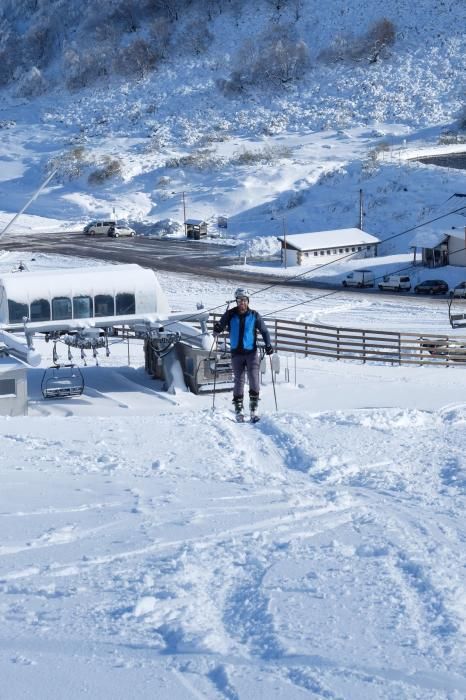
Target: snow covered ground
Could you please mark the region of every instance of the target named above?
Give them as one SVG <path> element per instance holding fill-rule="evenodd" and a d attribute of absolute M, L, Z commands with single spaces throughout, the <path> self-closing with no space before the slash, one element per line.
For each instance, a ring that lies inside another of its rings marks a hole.
<path fill-rule="evenodd" d="M 232 422 L 230 393 L 213 396 L 167 395 L 144 372 L 140 345 L 122 344 L 96 366 L 83 368 L 87 388 L 80 399 L 43 401 L 40 394 L 41 368 L 30 369 L 30 409 L 28 418 L 1 418 L 0 567 L 0 669 L 4 698 L 57 700 L 63 697 L 213 699 L 301 698 L 458 700 L 466 696 L 466 579 L 464 557 L 466 494 L 464 368 L 406 368 L 326 361 L 283 358 L 277 381 L 277 411 L 269 374 L 262 387 L 262 421 L 254 426 Z M 436 318 L 441 327 L 442 302 L 418 303 L 359 297 L 314 302 L 314 318 L 389 318 L 401 328 Z M 208 306 L 218 304 L 232 293 L 225 284 L 165 275 L 159 276 L 173 308 L 189 309 L 200 296 Z M 296 299 L 296 290 L 275 289 L 255 305 L 265 312 Z M 28 264 L 46 267 L 63 261 L 39 255 Z M 2 269 L 11 269 L 13 254 L 3 254 Z M 44 366 L 50 361 L 51 348 L 44 345 Z"/>
<path fill-rule="evenodd" d="M 2 700 L 122 699 L 297 700 L 459 700 L 466 697 L 465 448 L 465 367 L 399 367 L 283 357 L 276 387 L 278 410 L 269 374 L 263 380 L 260 424 L 236 425 L 231 416 L 231 395 L 167 394 L 144 373 L 141 344 L 113 343 L 110 357 L 83 368 L 86 388 L 80 399 L 43 401 L 40 390 L 43 369 L 51 362 L 52 346 L 39 342 L 44 366 L 29 370 L 29 417 L 0 419 L 0 661 Z M 464 227 L 466 171 L 421 164 L 409 159 L 430 153 L 464 151 L 464 129 L 454 146 L 439 144 L 452 130 L 458 137 L 458 117 L 464 106 L 464 4 L 446 0 L 320 3 L 281 3 L 284 22 L 302 11 L 298 30 L 310 47 L 311 68 L 303 81 L 277 94 L 257 88 L 235 97 L 222 96 L 214 81 L 229 76 L 241 42 L 268 25 L 274 8 L 252 3 L 236 18 L 222 12 L 210 26 L 213 38 L 205 55 L 175 57 L 141 80 L 109 80 L 70 94 L 53 74 L 50 91 L 31 101 L 17 97 L 15 85 L 3 91 L 0 107 L 0 233 L 56 166 L 57 174 L 8 231 L 8 237 L 40 231 L 76 231 L 94 217 L 127 219 L 140 235 L 159 235 L 161 221 L 175 231 L 185 216 L 206 219 L 211 233 L 234 246 L 241 269 L 251 272 L 252 305 L 264 314 L 354 327 L 451 334 L 445 300 L 368 293 L 353 294 L 278 287 L 262 292 L 260 272 L 286 277 L 304 269 L 284 270 L 268 258 L 278 252 L 277 235 L 357 226 L 363 191 L 364 229 L 382 239 L 381 257 L 363 262 L 380 276 L 410 264 L 414 236 Z M 388 58 L 369 64 L 321 63 L 317 56 L 339 38 L 359 36 L 384 15 L 395 24 L 398 38 Z M 190 311 L 202 300 L 207 308 L 222 308 L 232 297 L 232 284 L 162 273 L 158 276 L 174 310 Z M 82 265 L 84 261 L 30 253 L 22 257 L 29 269 Z M 313 278 L 337 283 L 359 260 L 306 271 Z M 98 186 L 88 179 L 113 158 L 119 174 Z M 466 278 L 464 268 L 447 267 L 437 273 L 452 286 Z M 84 17 L 69 37 L 85 47 L 92 41 Z M 19 265 L 3 237 L 0 273 Z M 413 282 L 433 276 L 429 269 L 410 271 Z M 228 217 L 228 230 L 216 229 L 217 216 Z"/>

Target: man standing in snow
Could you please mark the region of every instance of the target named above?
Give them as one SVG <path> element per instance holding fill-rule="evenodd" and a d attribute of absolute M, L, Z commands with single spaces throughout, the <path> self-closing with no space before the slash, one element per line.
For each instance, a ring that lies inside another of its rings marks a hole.
<path fill-rule="evenodd" d="M 259 313 L 249 308 L 249 296 L 247 290 L 239 288 L 235 291 L 236 307 L 226 311 L 218 322 L 214 323 L 214 335 L 218 335 L 228 328 L 230 339 L 230 345 L 234 378 L 233 402 L 237 419 L 243 420 L 243 401 L 245 374 L 247 370 L 249 385 L 250 413 L 252 421 L 256 416 L 258 406 L 260 387 L 259 375 L 260 365 L 259 355 L 257 351 L 257 331 L 261 333 L 265 346 L 265 351 L 267 355 L 273 354 L 269 331 Z"/>

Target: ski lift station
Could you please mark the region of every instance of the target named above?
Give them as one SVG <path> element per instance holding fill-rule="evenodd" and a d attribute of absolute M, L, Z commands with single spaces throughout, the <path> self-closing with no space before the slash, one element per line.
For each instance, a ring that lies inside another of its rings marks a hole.
<path fill-rule="evenodd" d="M 231 364 L 212 352 L 213 339 L 207 330 L 208 312 L 198 309 L 190 313 L 171 313 L 168 301 L 153 270 L 134 265 L 103 265 L 81 268 L 7 273 L 0 277 L 0 341 L 9 360 L 13 357 L 30 366 L 37 366 L 42 361 L 34 346 L 34 336 L 40 335 L 54 344 L 52 366 L 43 374 L 42 391 L 44 398 L 62 398 L 80 395 L 84 388 L 82 374 L 73 359 L 72 352 L 80 352 L 81 361 L 86 365 L 86 352 L 91 351 L 97 363 L 97 351 L 102 348 L 109 356 L 112 337 L 121 333 L 122 328 L 134 337 L 143 339 L 146 370 L 163 381 L 166 389 L 189 389 L 195 393 L 209 390 L 214 382 L 219 389 L 231 387 Z M 68 362 L 61 362 L 55 347 L 58 341 L 68 347 Z M 19 387 L 21 368 L 18 362 L 17 381 Z"/>
<path fill-rule="evenodd" d="M 0 348 L 0 415 L 15 416 L 27 415 L 28 407 L 27 384 L 27 369 L 25 365 L 14 358 L 7 355 Z"/>

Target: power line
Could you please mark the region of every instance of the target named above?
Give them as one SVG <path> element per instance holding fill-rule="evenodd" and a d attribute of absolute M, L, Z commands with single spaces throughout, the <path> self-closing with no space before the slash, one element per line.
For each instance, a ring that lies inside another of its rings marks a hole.
<path fill-rule="evenodd" d="M 458 213 L 466 209 L 466 205 L 456 209 L 392 235 L 379 242 L 382 244 L 401 236 L 447 217 L 453 214 Z M 285 279 L 285 283 L 302 278 L 309 274 L 317 271 L 353 256 L 353 252 L 333 259 L 314 268 Z M 334 290 L 321 296 L 274 311 L 263 314 L 266 316 L 298 306 L 313 302 L 318 300 L 341 292 L 341 290 Z M 269 290 L 277 286 L 283 286 L 284 281 L 280 280 L 258 290 L 250 294 L 251 297 Z M 226 305 L 223 303 L 205 310 L 209 314 Z M 183 319 L 184 321 L 197 320 L 197 315 Z M 164 324 L 165 328 L 175 323 L 174 321 Z M 405 269 L 410 269 L 415 266 L 412 264 Z M 235 300 L 226 301 L 228 305 Z M 452 252 L 461 252 L 463 248 Z M 381 275 L 375 279 L 385 276 Z"/>

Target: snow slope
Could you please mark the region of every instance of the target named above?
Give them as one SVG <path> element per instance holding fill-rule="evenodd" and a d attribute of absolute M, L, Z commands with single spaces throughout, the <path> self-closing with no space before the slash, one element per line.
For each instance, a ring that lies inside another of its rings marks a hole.
<path fill-rule="evenodd" d="M 466 580 L 463 563 L 465 527 L 464 408 L 463 368 L 391 367 L 283 357 L 276 387 L 278 411 L 269 374 L 263 380 L 260 424 L 239 426 L 232 418 L 230 393 L 213 396 L 167 395 L 144 373 L 141 344 L 112 344 L 111 356 L 83 369 L 87 389 L 79 399 L 42 401 L 40 391 L 41 368 L 28 370 L 31 398 L 28 418 L 0 418 L 2 540 L 0 544 L 0 671 L 5 697 L 56 700 L 64 697 L 210 699 L 305 698 L 389 698 L 458 700 L 465 695 Z M 402 324 L 422 323 L 427 309 L 409 303 L 357 298 L 353 310 L 336 297 L 334 312 L 346 317 L 355 311 Z M 187 309 L 199 295 L 212 306 L 225 296 L 226 286 L 166 275 L 161 277 L 172 306 Z M 264 299 L 264 311 L 286 302 L 293 291 L 280 289 Z M 44 269 L 61 261 L 40 255 L 28 264 Z M 329 314 L 325 301 L 315 303 L 315 313 Z M 44 366 L 50 361 L 51 346 L 43 344 Z M 12 255 L 1 264 L 10 268 Z"/>

